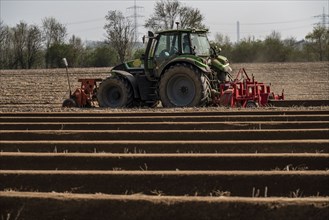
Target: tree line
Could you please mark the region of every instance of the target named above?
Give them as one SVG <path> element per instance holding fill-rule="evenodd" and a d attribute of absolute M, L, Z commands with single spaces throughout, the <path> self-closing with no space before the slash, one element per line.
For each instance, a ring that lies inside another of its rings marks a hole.
<path fill-rule="evenodd" d="M 106 67 L 115 65 L 129 59 L 139 58 L 144 51 L 136 46 L 136 39 L 133 39 L 134 26 L 131 20 L 123 15 L 121 11 L 109 11 L 105 18 L 105 23 L 104 28 L 107 34 L 107 39 L 103 42 L 99 42 L 95 45 L 91 46 L 85 43 L 77 36 L 73 35 L 68 38 L 67 29 L 65 25 L 58 22 L 55 18 L 51 17 L 43 18 L 41 26 L 27 24 L 23 21 L 13 27 L 6 26 L 3 21 L 0 21 L 0 69 L 20 69 L 43 68 L 57 68 L 62 66 L 62 58 L 66 57 L 71 67 Z M 246 38 L 237 43 L 232 43 L 229 37 L 220 33 L 216 34 L 211 46 L 216 46 L 222 48 L 222 54 L 226 56 L 233 62 L 281 62 L 304 61 L 329 61 L 329 29 L 322 26 L 315 26 L 313 31 L 306 35 L 304 41 L 298 41 L 294 38 L 282 39 L 280 33 L 274 31 L 263 40 L 256 39 L 253 37 Z M 154 31 L 173 29 L 176 21 L 180 22 L 180 28 L 204 28 L 208 27 L 204 23 L 204 17 L 199 10 L 182 4 L 179 0 L 161 0 L 155 3 L 154 12 L 146 22 L 144 26 L 148 29 Z"/>
<path fill-rule="evenodd" d="M 263 40 L 256 39 L 253 37 L 249 37 L 242 40 L 238 43 L 233 44 L 228 37 L 218 33 L 215 37 L 213 45 L 221 48 L 224 55 L 234 62 L 302 62 L 325 61 L 329 61 L 329 29 L 322 26 L 315 26 L 313 31 L 306 35 L 304 40 L 298 41 L 294 38 L 281 39 L 281 36 L 279 32 L 274 31 Z"/>
<path fill-rule="evenodd" d="M 67 42 L 67 30 L 65 26 L 52 17 L 48 17 L 44 19 L 43 18 L 41 27 L 34 25 L 29 25 L 22 21 L 14 27 L 9 27 L 0 20 L 0 69 L 20 69 L 43 68 L 55 68 L 62 67 L 62 58 L 65 57 L 69 60 L 70 66 L 77 67 L 98 67 L 111 66 L 117 63 L 114 49 L 104 42 L 99 43 L 93 47 L 85 45 L 79 37 L 72 35 Z"/>

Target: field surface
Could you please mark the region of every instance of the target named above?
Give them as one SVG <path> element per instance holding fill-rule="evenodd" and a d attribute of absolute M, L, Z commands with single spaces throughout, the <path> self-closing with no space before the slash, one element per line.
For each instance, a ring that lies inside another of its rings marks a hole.
<path fill-rule="evenodd" d="M 203 108 L 202 113 L 197 111 L 177 110 L 173 112 L 112 112 L 10 113 L 2 113 L 0 125 L 1 135 L 0 145 L 1 151 L 0 190 L 1 214 L 3 219 L 13 216 L 28 219 L 43 218 L 73 219 L 82 217 L 86 219 L 167 219 L 171 218 L 186 219 L 240 219 L 242 215 L 247 218 L 260 219 L 268 218 L 273 219 L 325 219 L 329 213 L 329 139 L 329 111 L 324 109 L 235 111 L 207 111 Z"/>
<path fill-rule="evenodd" d="M 64 69 L 38 70 L 0 70 L 0 80 L 2 85 L 0 92 L 0 111 L 63 111 L 60 107 L 64 99 L 68 98 L 69 92 L 65 69 Z M 272 89 L 276 94 L 281 94 L 283 89 L 287 100 L 329 100 L 329 62 L 318 62 L 316 63 L 277 63 L 243 64 L 232 64 L 234 78 L 240 68 L 244 67 L 251 78 L 253 74 L 256 80 L 260 82 L 271 83 Z M 105 78 L 109 76 L 110 68 L 86 68 L 84 69 L 69 69 L 69 73 L 71 82 L 72 92 L 81 85 L 77 82 L 79 78 Z"/>
<path fill-rule="evenodd" d="M 1 71 L 0 122 L 0 219 L 327 219 L 329 215 L 329 107 L 300 107 L 284 108 L 270 107 L 251 110 L 245 109 L 208 108 L 165 109 L 159 107 L 154 109 L 61 109 L 61 103 L 68 95 L 67 83 L 64 69 L 52 70 Z M 279 94 L 284 87 L 287 99 L 304 100 L 329 99 L 328 63 L 298 63 L 276 64 L 252 64 L 244 65 L 249 73 L 253 73 L 258 81 L 271 82 L 273 90 Z M 70 74 L 74 87 L 78 87 L 77 78 L 86 77 L 107 77 L 109 69 L 71 69 Z M 233 66 L 236 70 L 241 66 Z"/>

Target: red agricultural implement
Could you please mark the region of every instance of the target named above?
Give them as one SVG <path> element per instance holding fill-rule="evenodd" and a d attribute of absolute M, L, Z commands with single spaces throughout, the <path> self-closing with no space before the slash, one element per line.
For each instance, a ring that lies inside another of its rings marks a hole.
<path fill-rule="evenodd" d="M 97 102 L 97 96 L 96 98 L 97 88 L 97 82 L 99 82 L 103 80 L 101 79 L 95 79 L 88 78 L 84 79 L 79 79 L 78 82 L 81 82 L 81 87 L 76 89 L 74 93 L 70 93 L 70 98 L 65 100 L 63 103 L 63 107 L 93 107 L 95 106 L 94 102 Z"/>
<path fill-rule="evenodd" d="M 78 82 L 81 82 L 81 87 L 76 89 L 74 93 L 72 93 L 71 89 L 69 76 L 68 73 L 68 64 L 66 58 L 63 58 L 63 61 L 66 68 L 67 77 L 69 89 L 69 98 L 65 100 L 64 101 L 62 105 L 64 107 L 93 107 L 95 106 L 94 102 L 97 102 L 97 96 L 96 98 L 97 91 L 98 85 L 97 87 L 97 82 L 101 82 L 103 80 L 99 78 L 94 79 L 92 78 L 79 79 Z"/>
<path fill-rule="evenodd" d="M 284 100 L 284 94 L 276 95 L 272 92 L 271 93 L 270 85 L 264 83 L 256 82 L 253 75 L 252 78 L 249 77 L 244 68 L 241 68 L 237 74 L 236 78 L 234 80 L 219 84 L 218 91 L 212 90 L 211 102 L 207 105 L 233 107 L 253 108 L 261 106 L 266 106 L 269 102 L 269 100 Z M 70 90 L 70 98 L 65 100 L 63 103 L 63 107 L 94 107 L 98 106 L 97 101 L 98 103 L 97 96 L 98 87 L 97 83 L 103 80 L 99 78 L 89 78 L 79 79 L 78 82 L 81 82 L 81 87 L 76 89 L 73 93 L 71 91 L 69 78 L 67 69 L 67 65 L 66 60 L 63 59 L 66 66 L 67 75 L 68 79 L 68 83 Z"/>
<path fill-rule="evenodd" d="M 218 92 L 213 93 L 212 100 L 214 105 L 224 106 L 231 107 L 251 107 L 266 106 L 269 102 L 269 100 L 284 100 L 284 95 L 283 90 L 281 95 L 275 95 L 271 90 L 269 84 L 262 83 L 255 81 L 254 76 L 250 78 L 244 68 L 241 68 L 237 74 L 236 78 L 232 81 L 230 81 L 220 84 L 219 87 Z"/>

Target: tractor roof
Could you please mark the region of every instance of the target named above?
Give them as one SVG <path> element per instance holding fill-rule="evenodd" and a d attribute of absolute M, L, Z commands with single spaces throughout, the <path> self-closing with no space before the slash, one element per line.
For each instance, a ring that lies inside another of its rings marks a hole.
<path fill-rule="evenodd" d="M 185 29 L 175 29 L 160 31 L 156 32 L 156 34 L 164 34 L 168 33 L 183 32 L 198 33 L 207 33 L 208 31 L 208 29 L 198 29 L 192 28 L 189 28 Z"/>

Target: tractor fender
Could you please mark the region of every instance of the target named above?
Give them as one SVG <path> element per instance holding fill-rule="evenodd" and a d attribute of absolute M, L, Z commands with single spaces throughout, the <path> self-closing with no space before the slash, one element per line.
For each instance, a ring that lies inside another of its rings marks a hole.
<path fill-rule="evenodd" d="M 216 57 L 218 58 L 211 58 L 211 64 L 210 64 L 215 70 L 217 72 L 223 71 L 224 72 L 231 73 L 232 71 L 232 70 L 229 63 L 228 64 L 228 60 L 225 57 L 221 56 Z"/>
<path fill-rule="evenodd" d="M 174 59 L 168 63 L 166 65 L 161 72 L 161 76 L 170 66 L 177 64 L 175 63 L 186 63 L 190 64 L 205 73 L 211 73 L 211 71 L 210 67 L 206 64 L 196 59 L 189 57 L 179 57 Z"/>
<path fill-rule="evenodd" d="M 112 69 L 111 74 L 116 75 L 118 75 L 128 80 L 128 81 L 132 87 L 134 92 L 134 98 L 139 98 L 138 86 L 136 78 L 130 73 L 125 71 L 119 70 L 113 70 Z"/>

